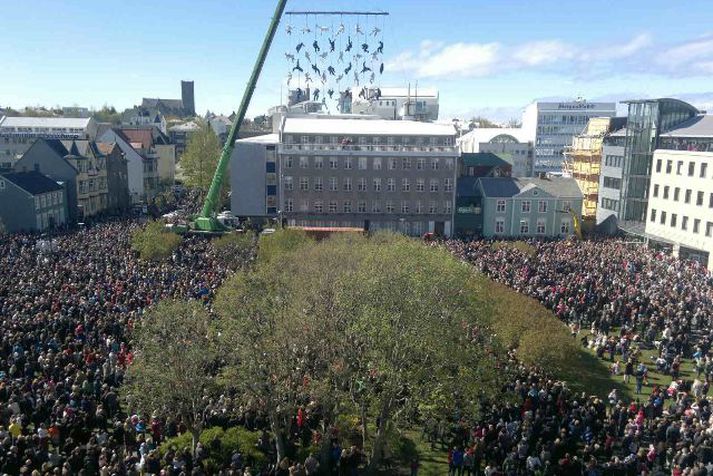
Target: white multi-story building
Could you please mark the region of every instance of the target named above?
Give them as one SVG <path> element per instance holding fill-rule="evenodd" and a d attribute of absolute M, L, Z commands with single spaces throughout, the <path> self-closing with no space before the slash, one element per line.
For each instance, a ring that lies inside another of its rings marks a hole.
<path fill-rule="evenodd" d="M 422 121 L 437 121 L 439 112 L 439 91 L 432 88 L 406 88 L 386 87 L 382 88 L 370 87 L 357 87 L 351 89 L 351 103 L 342 102 L 343 113 L 374 115 L 382 119 L 396 120 L 401 119 L 410 119 Z"/>
<path fill-rule="evenodd" d="M 414 235 L 432 232 L 447 236 L 452 235 L 458 150 L 455 144 L 455 131 L 452 126 L 412 121 L 384 120 L 371 117 L 308 116 L 292 117 L 288 115 L 282 122 L 278 134 L 241 140 L 237 142 L 231 165 L 231 180 L 233 213 L 238 216 L 280 217 L 290 226 L 315 227 L 356 227 L 368 230 L 388 229 Z"/>
<path fill-rule="evenodd" d="M 93 118 L 31 117 L 0 117 L 0 169 L 10 169 L 38 138 L 68 140 L 77 139 L 96 140 L 97 124 Z"/>
<path fill-rule="evenodd" d="M 531 177 L 533 173 L 533 159 L 534 149 L 532 141 L 528 141 L 525 131 L 521 128 L 476 128 L 457 139 L 461 153 L 470 153 L 489 152 L 497 155 L 511 164 L 513 177 Z"/>
<path fill-rule="evenodd" d="M 616 103 L 591 103 L 584 100 L 566 102 L 535 102 L 527 106 L 523 115 L 523 128 L 529 140 L 533 141 L 535 149 L 534 166 L 535 173 L 544 172 L 551 172 L 558 173 L 562 171 L 564 157 L 563 152 L 565 147 L 571 145 L 574 136 L 580 134 L 587 124 L 590 118 L 597 117 L 614 117 L 616 113 Z"/>
<path fill-rule="evenodd" d="M 713 152 L 657 149 L 654 153 L 645 232 L 649 239 L 671 245 L 674 254 L 682 258 L 695 259 L 710 268 L 713 263 L 711 259 L 713 252 Z"/>

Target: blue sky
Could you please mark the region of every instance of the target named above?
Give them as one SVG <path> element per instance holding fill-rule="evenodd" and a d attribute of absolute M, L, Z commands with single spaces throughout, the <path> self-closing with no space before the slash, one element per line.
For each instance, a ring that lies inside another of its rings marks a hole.
<path fill-rule="evenodd" d="M 385 73 L 377 82 L 383 86 L 414 84 L 439 88 L 441 97 L 441 119 L 482 113 L 500 118 L 517 116 L 519 109 L 534 99 L 548 97 L 613 98 L 678 95 L 713 109 L 713 2 L 700 0 L 682 2 L 653 0 L 586 1 L 574 0 L 423 0 L 345 1 L 289 0 L 287 10 L 341 9 L 346 10 L 388 10 L 391 16 L 372 24 L 363 18 L 355 20 L 370 29 L 375 25 L 383 30 Z M 0 106 L 55 105 L 100 106 L 107 103 L 121 109 L 139 103 L 142 97 L 180 98 L 179 80 L 192 78 L 196 83 L 196 108 L 201 114 L 208 110 L 228 113 L 237 107 L 274 7 L 273 0 L 151 0 L 105 0 L 99 3 L 86 0 L 0 0 L 0 11 L 5 53 L 0 61 Z M 295 36 L 285 34 L 286 24 L 302 24 L 305 18 L 284 18 L 256 90 L 249 115 L 259 114 L 279 102 L 289 65 L 283 53 L 294 50 Z M 325 23 L 327 19 L 310 19 L 307 24 Z M 340 19 L 331 19 L 333 28 Z"/>

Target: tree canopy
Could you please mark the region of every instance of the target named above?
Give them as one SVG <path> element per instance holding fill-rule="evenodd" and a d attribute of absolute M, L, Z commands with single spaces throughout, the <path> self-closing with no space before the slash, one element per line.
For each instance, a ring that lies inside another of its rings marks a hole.
<path fill-rule="evenodd" d="M 207 191 L 210 185 L 220 157 L 221 151 L 220 141 L 209 124 L 205 121 L 198 121 L 200 128 L 191 135 L 185 151 L 180 160 L 181 169 L 187 186 Z M 228 180 L 224 180 L 223 189 L 227 194 Z"/>
<path fill-rule="evenodd" d="M 166 230 L 162 221 L 151 221 L 143 228 L 135 231 L 132 235 L 132 249 L 138 253 L 141 259 L 149 261 L 160 260 L 168 258 L 176 249 L 180 245 L 181 237 Z"/>

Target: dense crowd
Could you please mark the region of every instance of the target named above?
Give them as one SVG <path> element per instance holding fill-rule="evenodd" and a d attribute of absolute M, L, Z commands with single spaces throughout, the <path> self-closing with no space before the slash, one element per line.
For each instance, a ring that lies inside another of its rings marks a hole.
<path fill-rule="evenodd" d="M 486 474 L 584 474 L 588 475 L 631 474 L 713 475 L 713 418 L 708 392 L 713 376 L 711 353 L 711 320 L 713 316 L 713 275 L 695 263 L 677 260 L 660 252 L 617 240 L 574 243 L 566 241 L 534 242 L 525 247 L 484 241 L 471 242 L 449 241 L 444 244 L 460 258 L 471 263 L 493 279 L 539 300 L 570 326 L 573 336 L 587 328 L 582 344 L 593 348 L 598 356 L 612 361 L 612 372 L 622 372 L 624 381 L 635 376 L 638 390 L 647 377 L 647 365 L 655 365 L 657 370 L 670 376 L 668 385 L 654 385 L 648 398 L 625 403 L 614 389 L 605 400 L 583 394 L 571 394 L 564 385 L 511 361 L 519 376 L 508 388 L 518 396 L 514 403 L 495 404 L 481 422 L 465 422 L 454 432 L 456 445 L 449 453 L 450 468 L 453 474 L 480 474 L 481 466 Z M 682 378 L 679 372 L 682 359 L 693 359 L 696 378 Z M 651 363 L 636 359 L 641 349 L 652 349 L 655 354 Z M 433 441 L 439 435 L 432 425 L 428 432 Z"/>
<path fill-rule="evenodd" d="M 155 302 L 169 297 L 208 300 L 227 274 L 206 238 L 187 237 L 170 259 L 164 262 L 147 263 L 139 261 L 130 248 L 130 233 L 139 226 L 138 221 L 124 220 L 101 223 L 77 231 L 63 233 L 50 238 L 34 235 L 13 235 L 0 238 L 0 444 L 0 474 L 133 474 L 140 463 L 153 465 L 157 457 L 142 439 L 144 434 L 152 434 L 154 443 L 181 432 L 181 421 L 142 418 L 123 413 L 118 391 L 133 356 L 126 335 L 144 311 Z M 172 454 L 168 465 L 184 469 L 191 454 Z"/>

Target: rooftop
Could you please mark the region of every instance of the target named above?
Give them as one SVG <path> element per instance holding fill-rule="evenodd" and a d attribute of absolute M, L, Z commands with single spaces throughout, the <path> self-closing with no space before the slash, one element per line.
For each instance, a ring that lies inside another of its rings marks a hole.
<path fill-rule="evenodd" d="M 538 178 L 489 177 L 479 178 L 483 192 L 486 197 L 512 197 L 519 194 L 524 191 L 537 187 L 550 195 L 557 197 L 562 197 L 581 198 L 582 194 L 576 182 L 573 178 L 556 177 L 542 179 Z"/>
<path fill-rule="evenodd" d="M 31 171 L 27 172 L 23 172 L 2 174 L 1 177 L 14 184 L 32 195 L 36 195 L 55 191 L 63 189 L 61 185 L 39 172 L 35 171 Z"/>
<path fill-rule="evenodd" d="M 455 136 L 455 131 L 453 126 L 414 121 L 370 119 L 310 118 L 287 117 L 283 129 L 283 133 L 300 134 L 339 134 L 348 135 L 352 134 L 375 135 L 420 136 Z"/>
<path fill-rule="evenodd" d="M 661 134 L 661 137 L 682 137 L 686 138 L 705 137 L 713 137 L 713 115 L 698 115 L 680 124 L 668 132 Z"/>
<path fill-rule="evenodd" d="M 475 128 L 461 137 L 457 140 L 462 144 L 468 143 L 472 144 L 487 143 L 492 141 L 500 136 L 510 136 L 516 141 L 520 143 L 526 143 L 533 140 L 525 129 L 521 128 Z"/>
<path fill-rule="evenodd" d="M 237 140 L 236 142 L 247 143 L 270 144 L 277 144 L 279 141 L 279 135 L 277 133 L 273 133 L 269 134 L 249 137 Z"/>
<path fill-rule="evenodd" d="M 51 117 L 6 117 L 0 121 L 0 127 L 42 127 L 63 128 L 87 128 L 91 118 L 73 118 Z"/>
<path fill-rule="evenodd" d="M 511 162 L 497 154 L 488 152 L 480 152 L 476 153 L 463 153 L 461 154 L 464 166 L 481 166 L 494 167 L 511 165 Z"/>

